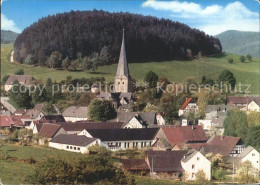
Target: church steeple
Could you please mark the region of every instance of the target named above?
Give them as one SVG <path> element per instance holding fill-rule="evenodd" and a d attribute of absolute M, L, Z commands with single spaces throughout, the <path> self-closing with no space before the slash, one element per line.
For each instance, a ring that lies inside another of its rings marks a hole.
<path fill-rule="evenodd" d="M 123 31 L 123 35 L 121 48 L 120 53 L 118 65 L 117 69 L 116 78 L 119 78 L 130 77 L 130 75 L 127 61 L 126 56 L 125 46 L 124 35 L 124 28 Z"/>
<path fill-rule="evenodd" d="M 126 57 L 125 45 L 124 34 L 124 28 L 123 30 L 123 35 L 122 42 L 119 59 L 116 76 L 115 77 L 115 92 L 122 92 L 126 93 L 127 92 L 131 92 L 132 88 L 132 82 L 131 77 L 129 71 L 128 65 Z"/>

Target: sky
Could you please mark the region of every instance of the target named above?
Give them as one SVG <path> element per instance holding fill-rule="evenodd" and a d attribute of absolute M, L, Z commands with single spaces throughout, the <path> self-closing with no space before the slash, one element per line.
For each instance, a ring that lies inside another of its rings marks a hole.
<path fill-rule="evenodd" d="M 40 19 L 49 15 L 54 15 L 58 13 L 68 12 L 72 10 L 91 10 L 95 9 L 99 10 L 103 10 L 111 12 L 127 12 L 158 17 L 159 18 L 171 19 L 173 21 L 177 21 L 186 24 L 191 27 L 199 29 L 210 35 L 215 35 L 228 30 L 253 31 L 259 31 L 259 4 L 258 0 L 241 0 L 237 1 L 227 0 L 183 0 L 143 0 L 98 0 L 94 1 L 74 0 L 5 0 L 1 1 L 1 29 L 5 30 L 9 30 L 20 33 L 24 29 Z"/>

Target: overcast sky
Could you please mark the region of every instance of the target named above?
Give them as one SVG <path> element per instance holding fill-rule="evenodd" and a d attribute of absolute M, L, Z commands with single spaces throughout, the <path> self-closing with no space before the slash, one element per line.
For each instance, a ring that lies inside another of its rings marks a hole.
<path fill-rule="evenodd" d="M 9 30 L 17 32 L 21 32 L 25 28 L 29 26 L 40 18 L 58 13 L 67 12 L 73 10 L 93 10 L 93 9 L 109 11 L 110 12 L 127 12 L 155 16 L 159 18 L 165 18 L 184 23 L 190 26 L 190 27 L 199 29 L 211 35 L 215 35 L 224 31 L 229 30 L 254 31 L 259 31 L 259 3 L 255 0 L 242 0 L 238 1 L 226 0 L 196 0 L 192 1 L 164 0 L 149 0 L 145 1 L 115 0 L 111 1 L 105 0 L 90 1 L 76 0 L 55 0 L 57 1 L 49 0 L 3 0 L 1 7 L 1 29 L 5 30 Z"/>

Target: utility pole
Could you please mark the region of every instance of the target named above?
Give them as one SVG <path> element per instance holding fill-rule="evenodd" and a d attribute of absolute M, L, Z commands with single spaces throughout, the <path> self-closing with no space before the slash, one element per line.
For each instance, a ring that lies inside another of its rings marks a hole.
<path fill-rule="evenodd" d="M 233 177 L 232 175 L 233 181 L 233 185 L 234 183 L 235 170 L 234 158 L 233 156 Z"/>

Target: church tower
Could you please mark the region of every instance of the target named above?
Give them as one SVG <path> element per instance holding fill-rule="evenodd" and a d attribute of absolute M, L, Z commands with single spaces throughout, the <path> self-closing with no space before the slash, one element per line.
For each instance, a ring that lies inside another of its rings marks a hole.
<path fill-rule="evenodd" d="M 115 82 L 114 86 L 115 88 L 115 92 L 118 92 L 127 93 L 132 91 L 132 80 L 130 75 L 127 61 L 126 56 L 125 46 L 124 35 L 124 28 L 123 30 L 123 35 L 121 49 L 119 59 L 116 76 L 115 77 Z"/>

